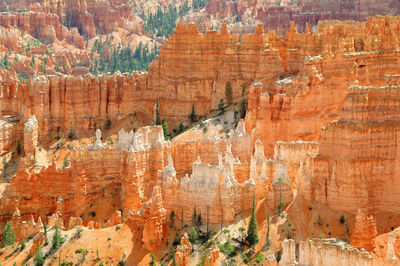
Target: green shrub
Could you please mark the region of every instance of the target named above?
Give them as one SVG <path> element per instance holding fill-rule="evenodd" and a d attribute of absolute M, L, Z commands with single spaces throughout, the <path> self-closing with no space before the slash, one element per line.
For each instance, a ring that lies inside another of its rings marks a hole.
<path fill-rule="evenodd" d="M 255 259 L 255 262 L 258 263 L 262 262 L 264 259 L 264 255 L 261 253 L 257 254 L 257 255 Z"/>
<path fill-rule="evenodd" d="M 189 237 L 189 239 L 192 244 L 196 242 L 198 239 L 198 235 L 197 231 L 195 227 L 192 227 L 188 235 Z"/>
<path fill-rule="evenodd" d="M 17 141 L 16 150 L 18 154 L 21 154 L 22 150 L 22 147 L 20 139 L 18 137 Z"/>
<path fill-rule="evenodd" d="M 61 264 L 61 266 L 73 266 L 74 264 L 74 263 L 69 261 L 63 260 Z"/>
<path fill-rule="evenodd" d="M 229 241 L 228 241 L 221 245 L 219 247 L 220 251 L 224 253 L 226 257 L 235 257 L 237 254 L 237 252 L 234 246 L 233 247 Z"/>
<path fill-rule="evenodd" d="M 150 264 L 149 262 L 149 264 L 150 266 L 154 266 L 157 265 L 157 259 L 155 255 L 153 253 L 151 257 L 152 257 Z"/>
<path fill-rule="evenodd" d="M 247 264 L 249 263 L 249 259 L 245 253 L 242 253 L 241 256 L 244 263 Z"/>
<path fill-rule="evenodd" d="M 214 245 L 215 242 L 213 240 L 209 240 L 204 246 L 204 249 L 208 249 L 209 248 L 213 245 Z"/>
<path fill-rule="evenodd" d="M 70 165 L 70 163 L 67 157 L 65 157 L 64 160 L 63 164 L 64 168 L 68 168 Z"/>
<path fill-rule="evenodd" d="M 40 246 L 38 245 L 36 252 L 35 251 L 34 262 L 35 266 L 40 266 L 44 264 L 45 258 Z"/>
<path fill-rule="evenodd" d="M 3 230 L 3 240 L 4 246 L 11 246 L 15 244 L 15 234 L 10 220 L 6 224 L 6 225 Z"/>
<path fill-rule="evenodd" d="M 68 135 L 68 138 L 71 140 L 74 138 L 75 134 L 73 130 L 71 128 Z"/>
<path fill-rule="evenodd" d="M 59 228 L 56 225 L 54 236 L 53 234 L 52 247 L 52 251 L 54 252 L 58 250 L 65 241 L 63 237 L 61 236 L 61 232 Z"/>
<path fill-rule="evenodd" d="M 88 252 L 88 250 L 81 248 L 75 250 L 75 254 L 87 254 Z"/>

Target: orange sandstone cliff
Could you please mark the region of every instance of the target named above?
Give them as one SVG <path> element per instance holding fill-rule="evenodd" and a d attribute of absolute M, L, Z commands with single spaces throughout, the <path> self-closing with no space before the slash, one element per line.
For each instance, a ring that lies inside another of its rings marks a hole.
<path fill-rule="evenodd" d="M 190 248 L 199 247 L 199 242 L 189 244 L 186 234 L 190 229 L 184 224 L 193 222 L 193 212 L 200 214 L 203 222 L 218 232 L 213 237 L 220 242 L 235 240 L 240 242 L 239 228 L 246 228 L 254 196 L 261 241 L 254 248 L 254 252 L 266 254 L 265 262 L 274 265 L 275 251 L 282 250 L 282 264 L 298 263 L 316 265 L 330 262 L 363 265 L 397 263 L 399 217 L 397 166 L 397 140 L 399 97 L 399 45 L 400 17 L 387 16 L 370 18 L 365 22 L 324 21 L 319 23 L 316 31 L 297 32 L 295 24 L 291 25 L 284 40 L 273 32 L 266 34 L 260 25 L 253 34 L 240 35 L 230 34 L 224 25 L 219 33 L 213 30 L 202 35 L 194 25 L 179 25 L 147 72 L 140 73 L 74 77 L 61 75 L 32 77 L 27 84 L 3 79 L 0 98 L 2 108 L 1 137 L 4 182 L 1 187 L 0 222 L 12 221 L 18 240 L 36 236 L 42 229 L 42 221 L 68 229 L 77 225 L 85 227 L 82 238 L 107 234 L 122 238 L 132 246 L 128 254 L 115 253 L 129 263 L 148 263 L 151 251 L 161 258 L 171 242 L 181 242 L 175 254 L 176 260 L 185 265 L 200 256 L 190 255 Z M 198 119 L 216 114 L 169 141 L 164 136 L 165 125 L 123 129 L 125 120 L 137 116 L 154 122 L 158 112 L 173 129 L 182 121 L 189 125 L 187 117 L 193 106 Z M 234 117 L 239 105 L 231 104 L 223 115 L 214 113 L 220 97 L 225 97 L 225 83 L 232 83 L 234 103 L 249 101 L 244 121 Z M 210 241 L 204 261 L 216 265 L 228 256 Z M 67 237 L 66 250 L 79 240 Z M 229 227 L 230 237 L 224 238 L 223 226 Z"/>

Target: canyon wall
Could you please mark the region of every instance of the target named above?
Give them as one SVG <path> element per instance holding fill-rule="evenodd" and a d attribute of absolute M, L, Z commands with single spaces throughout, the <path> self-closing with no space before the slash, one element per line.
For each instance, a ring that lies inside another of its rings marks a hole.
<path fill-rule="evenodd" d="M 246 128 L 255 138 L 263 141 L 267 155 L 272 156 L 274 142 L 280 140 L 284 141 L 301 140 L 318 140 L 321 136 L 321 128 L 331 121 L 339 119 L 348 93 L 347 87 L 357 80 L 362 84 L 376 84 L 382 87 L 385 83 L 384 76 L 398 74 L 398 59 L 397 52 L 398 42 L 396 35 L 399 30 L 399 18 L 387 16 L 368 19 L 366 23 L 349 22 L 344 23 L 336 22 L 321 22 L 318 26 L 318 34 L 308 30 L 303 33 L 297 33 L 293 23 L 286 37 L 287 48 L 280 53 L 287 73 L 278 80 L 269 85 L 267 90 L 265 84 L 254 84 L 250 90 L 246 120 Z"/>
<path fill-rule="evenodd" d="M 131 75 L 110 75 L 93 78 L 89 75 L 83 77 L 70 77 L 59 75 L 31 78 L 27 84 L 21 84 L 3 83 L 2 113 L 14 115 L 18 117 L 27 119 L 30 115 L 36 115 L 43 132 L 59 127 L 64 128 L 73 127 L 80 130 L 88 130 L 94 127 L 94 123 L 98 126 L 104 125 L 107 114 L 111 120 L 120 119 L 136 111 L 141 112 L 148 118 L 155 118 L 154 106 L 158 99 L 161 119 L 165 119 L 175 127 L 182 121 L 187 121 L 187 116 L 191 111 L 194 103 L 196 117 L 204 117 L 209 114 L 211 110 L 217 107 L 218 99 L 225 96 L 225 83 L 231 81 L 233 88 L 233 99 L 238 102 L 241 97 L 242 85 L 250 83 L 254 80 L 267 82 L 283 71 L 282 63 L 277 49 L 267 49 L 271 46 L 263 32 L 262 27 L 258 28 L 256 33 L 242 36 L 242 43 L 237 43 L 239 36 L 227 34 L 226 30 L 219 34 L 214 31 L 203 35 L 198 32 L 195 26 L 191 25 L 187 27 L 179 25 L 167 44 L 162 49 L 158 58 L 151 63 L 149 73 L 136 72 Z M 182 80 L 182 74 L 187 76 Z M 169 108 L 173 104 L 175 108 Z"/>
<path fill-rule="evenodd" d="M 399 185 L 396 175 L 399 160 L 397 150 L 399 146 L 397 142 L 398 122 L 397 109 L 399 105 L 397 102 L 399 89 L 398 82 L 390 81 L 391 85 L 379 87 L 375 86 L 369 86 L 353 85 L 349 87 L 349 93 L 340 120 L 331 123 L 323 128 L 319 154 L 313 158 L 313 171 L 309 173 L 302 187 L 305 196 L 308 200 L 318 202 L 334 210 L 339 210 L 354 213 L 360 208 L 368 215 L 372 214 L 376 216 L 385 217 L 384 213 L 389 213 L 388 216 L 395 215 L 399 212 L 399 203 L 395 200 Z M 379 220 L 380 226 L 387 223 L 383 220 Z M 378 232 L 382 230 L 382 227 L 378 227 Z M 389 229 L 386 224 L 385 230 Z M 389 75 L 387 78 L 392 79 Z"/>
<path fill-rule="evenodd" d="M 140 228 L 142 241 L 148 251 L 156 249 L 165 235 L 165 216 L 173 211 L 189 222 L 194 209 L 212 224 L 234 221 L 236 215 L 250 210 L 254 193 L 258 201 L 265 198 L 268 209 L 275 211 L 282 200 L 287 210 L 300 198 L 318 211 L 326 209 L 355 216 L 360 210 L 351 239 L 355 246 L 372 250 L 376 245 L 372 240 L 378 232 L 386 231 L 397 222 L 388 223 L 383 220 L 399 213 L 398 194 L 400 184 L 396 177 L 398 171 L 399 83 L 399 49 L 400 17 L 373 17 L 364 22 L 321 22 L 316 33 L 309 29 L 299 34 L 292 23 L 285 40 L 273 33 L 264 34 L 261 25 L 255 33 L 240 36 L 228 33 L 224 25 L 220 34 L 213 30 L 203 35 L 193 26 L 180 25 L 160 53 L 160 57 L 151 64 L 149 72 L 113 75 L 73 77 L 54 75 L 31 78 L 27 84 L 3 80 L 0 96 L 4 125 L 0 130 L 3 141 L 2 152 L 11 151 L 17 135 L 23 139 L 25 158 L 21 158 L 16 174 L 4 188 L 0 202 L 1 223 L 14 218 L 16 225 L 48 216 L 58 212 L 64 225 L 82 215 L 82 223 L 95 228 L 115 214 L 116 207 Z M 198 116 L 205 116 L 216 106 L 219 97 L 224 97 L 226 81 L 232 82 L 234 102 L 240 101 L 242 84 L 249 89 L 247 116 L 229 137 L 205 136 L 197 141 L 165 141 L 162 126 L 143 127 L 135 131 L 119 131 L 117 143 L 103 140 L 99 129 L 93 139 L 72 140 L 65 146 L 61 137 L 47 150 L 40 146 L 40 140 L 61 130 L 83 131 L 89 134 L 98 127 L 105 127 L 109 119 L 112 125 L 135 112 L 152 120 L 155 115 L 155 102 L 159 102 L 161 118 L 173 125 L 186 120 L 193 105 Z M 371 259 L 365 253 L 339 247 L 334 242 L 322 253 L 317 253 L 322 242 L 303 243 L 301 261 L 326 263 L 328 256 L 336 259 L 345 254 L 350 264 L 356 261 L 367 266 Z M 338 217 L 325 219 L 330 225 Z M 32 233 L 39 227 L 32 222 Z M 285 260 L 294 260 L 290 254 Z"/>
<path fill-rule="evenodd" d="M 231 30 L 238 32 L 247 32 L 252 30 L 257 23 L 262 23 L 267 30 L 274 30 L 279 34 L 285 34 L 289 29 L 289 25 L 291 21 L 295 22 L 299 30 L 304 31 L 308 23 L 312 27 L 316 25 L 322 20 L 347 20 L 364 21 L 367 17 L 371 16 L 393 14 L 398 14 L 400 6 L 397 0 L 387 0 L 381 1 L 375 0 L 347 1 L 323 0 L 276 1 L 270 0 L 266 1 L 252 0 L 229 1 L 223 0 L 210 0 L 203 11 L 188 16 L 187 20 L 191 19 L 197 22 L 200 28 L 207 29 L 211 26 L 217 24 L 219 20 L 229 21 Z"/>
<path fill-rule="evenodd" d="M 161 119 L 165 119 L 175 129 L 181 121 L 187 121 L 193 105 L 198 118 L 206 117 L 217 106 L 220 97 L 225 98 L 225 84 L 230 80 L 233 90 L 233 102 L 239 102 L 242 98 L 242 86 L 245 85 L 245 95 L 250 94 L 246 127 L 249 133 L 255 134 L 253 140 L 262 139 L 267 156 L 272 156 L 273 146 L 276 141 L 315 140 L 321 136 L 320 128 L 329 122 L 338 118 L 347 94 L 347 86 L 356 80 L 366 84 L 370 82 L 382 84 L 380 76 L 396 74 L 397 60 L 394 52 L 398 44 L 396 37 L 399 23 L 398 17 L 373 17 L 365 23 L 349 22 L 321 22 L 318 26 L 318 33 L 309 30 L 298 34 L 293 23 L 284 41 L 274 33 L 264 34 L 262 26 L 257 27 L 255 34 L 241 35 L 229 34 L 224 25 L 220 34 L 213 30 L 201 35 L 193 24 L 188 26 L 180 25 L 160 52 L 160 56 L 152 62 L 148 73 L 134 73 L 130 76 L 117 74 L 98 77 L 69 77 L 58 75 L 42 78 L 33 78 L 26 84 L 3 83 L 2 112 L 27 119 L 31 115 L 36 115 L 40 126 L 44 132 L 59 127 L 66 128 L 71 127 L 87 131 L 97 125 L 104 125 L 107 115 L 111 120 L 120 119 L 139 110 L 149 119 L 155 117 L 155 104 L 158 99 Z M 317 121 L 310 125 L 305 121 Z M 254 84 L 249 93 L 250 84 Z M 81 106 L 90 106 L 83 110 Z M 22 109 L 26 115 L 21 114 Z"/>
<path fill-rule="evenodd" d="M 296 260 L 296 251 L 295 242 L 289 239 L 285 239 L 282 244 L 283 250 L 282 260 L 280 261 L 279 265 L 292 265 L 297 263 L 304 265 L 324 265 L 328 264 L 353 265 L 375 265 L 372 256 L 367 252 L 358 250 L 352 247 L 346 245 L 346 244 L 335 239 L 317 239 L 301 241 L 298 250 L 298 262 Z"/>
<path fill-rule="evenodd" d="M 63 0 L 55 1 L 18 1 L 12 0 L 7 2 L 6 5 L 10 11 L 30 10 L 31 12 L 27 13 L 20 13 L 16 16 L 22 16 L 26 18 L 43 17 L 50 16 L 57 25 L 63 24 L 71 28 L 76 27 L 82 36 L 93 38 L 98 34 L 106 34 L 110 33 L 119 27 L 136 34 L 141 34 L 144 26 L 142 19 L 133 13 L 131 8 L 126 1 L 99 1 L 87 0 L 67 1 Z M 49 21 L 41 19 L 47 23 L 40 25 L 39 31 L 39 34 L 46 31 L 46 27 L 50 27 Z M 24 23 L 25 27 L 29 26 L 23 18 L 16 18 L 15 22 L 20 23 Z M 30 23 L 33 24 L 31 29 L 35 29 L 35 27 L 39 27 L 36 23 Z M 59 27 L 55 27 L 53 31 L 59 29 Z M 37 14 L 30 14 L 35 11 Z"/>

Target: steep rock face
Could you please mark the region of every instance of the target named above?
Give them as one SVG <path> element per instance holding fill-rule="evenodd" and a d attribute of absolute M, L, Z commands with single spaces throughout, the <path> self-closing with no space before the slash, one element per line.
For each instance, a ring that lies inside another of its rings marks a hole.
<path fill-rule="evenodd" d="M 0 154 L 3 154 L 11 150 L 11 149 L 16 142 L 15 136 L 17 135 L 16 129 L 16 125 L 13 123 L 9 122 L 5 120 L 0 120 Z"/>
<path fill-rule="evenodd" d="M 261 191 L 266 191 L 268 184 L 268 179 L 265 174 L 265 168 L 263 178 L 258 178 L 254 180 L 249 176 L 249 167 L 247 162 L 241 163 L 239 159 L 234 157 L 231 148 L 231 144 L 221 140 L 210 143 L 208 139 L 198 143 L 200 147 L 204 144 L 209 145 L 210 149 L 206 154 L 204 149 L 199 149 L 198 156 L 194 162 L 190 163 L 192 165 L 191 174 L 182 175 L 177 172 L 174 167 L 174 162 L 171 155 L 168 155 L 168 164 L 163 170 L 158 172 L 158 182 L 162 188 L 163 196 L 165 199 L 165 207 L 169 212 L 174 209 L 174 212 L 183 216 L 184 220 L 190 220 L 194 210 L 211 223 L 218 223 L 222 221 L 228 222 L 233 221 L 235 215 L 251 208 L 251 203 L 253 194 L 257 184 Z M 244 130 L 240 137 L 235 138 L 236 144 L 247 144 L 247 136 Z M 184 148 L 191 152 L 192 146 L 181 146 L 178 142 L 178 150 L 177 154 L 184 153 Z M 247 178 L 238 182 L 235 177 L 237 173 L 244 171 Z M 223 155 L 218 151 L 218 148 L 222 144 L 227 148 Z M 210 160 L 209 154 L 213 154 L 212 158 L 217 156 L 216 161 Z M 201 158 L 203 156 L 209 163 L 204 163 Z M 179 161 L 179 154 L 174 161 Z M 180 200 L 183 198 L 187 199 L 184 201 Z"/>
<path fill-rule="evenodd" d="M 349 93 L 340 120 L 332 123 L 324 128 L 319 153 L 313 160 L 312 166 L 313 172 L 309 173 L 303 188 L 307 199 L 318 202 L 332 209 L 356 213 L 359 207 L 373 215 L 386 212 L 399 213 L 399 205 L 393 199 L 398 194 L 399 182 L 395 177 L 398 166 L 398 151 L 399 146 L 397 139 L 399 124 L 398 112 L 399 86 L 394 84 L 380 87 L 354 85 L 349 88 Z M 399 84 L 393 80 L 386 82 Z M 389 75 L 388 79 L 392 79 Z"/>
<path fill-rule="evenodd" d="M 339 242 L 334 239 L 314 239 L 312 240 L 308 239 L 300 242 L 299 249 L 299 259 L 298 263 L 304 265 L 322 265 L 334 263 L 334 264 L 349 265 L 373 265 L 373 259 L 369 253 L 364 251 L 359 251 L 351 247 L 345 247 L 343 242 Z M 285 240 L 287 243 L 283 245 L 283 254 L 286 252 L 291 253 L 283 257 L 290 258 L 286 261 L 292 263 L 295 256 L 294 242 L 290 246 L 291 240 Z"/>
<path fill-rule="evenodd" d="M 184 114 L 189 114 L 194 103 L 197 116 L 205 116 L 212 108 L 216 108 L 219 97 L 225 97 L 225 85 L 229 80 L 232 84 L 234 100 L 240 99 L 242 85 L 250 83 L 255 80 L 265 81 L 270 79 L 283 70 L 278 50 L 271 48 L 261 26 L 255 33 L 242 36 L 241 43 L 238 43 L 239 35 L 229 35 L 226 29 L 226 25 L 222 25 L 221 34 L 211 30 L 204 35 L 199 33 L 195 25 L 191 24 L 187 26 L 180 24 L 161 51 L 159 57 L 151 63 L 148 81 L 148 91 L 142 95 L 158 94 L 160 104 L 160 112 L 162 117 L 178 120 Z M 173 100 L 174 108 L 169 108 Z"/>
<path fill-rule="evenodd" d="M 63 23 L 69 27 L 76 27 L 82 35 L 92 38 L 96 36 L 96 29 L 101 34 L 113 32 L 117 27 L 122 28 L 132 33 L 141 34 L 144 26 L 142 19 L 132 13 L 131 7 L 129 6 L 127 1 L 114 1 L 72 0 L 64 0 L 50 1 L 46 0 L 36 1 L 22 1 L 13 0 L 6 2 L 10 10 L 14 10 L 29 9 L 36 12 L 43 12 L 58 17 L 57 21 L 59 24 Z"/>
<path fill-rule="evenodd" d="M 50 13 L 34 12 L 28 12 L 26 13 L 2 13 L 0 16 L 0 25 L 6 27 L 14 27 L 22 29 L 26 32 L 45 43 L 52 43 L 57 40 L 66 40 L 76 45 L 79 49 L 84 49 L 83 38 L 76 32 L 74 37 L 74 30 L 68 30 L 65 26 L 61 24 L 59 17 L 55 14 Z M 10 47 L 16 49 L 17 51 L 16 47 Z"/>
<path fill-rule="evenodd" d="M 255 33 L 242 35 L 239 43 L 239 36 L 229 34 L 224 26 L 220 34 L 212 30 L 204 35 L 200 34 L 194 25 L 179 25 L 167 44 L 161 50 L 159 58 L 152 62 L 149 73 L 135 73 L 130 76 L 117 74 L 111 76 L 96 78 L 89 76 L 83 78 L 59 76 L 53 76 L 46 79 L 31 79 L 28 85 L 3 84 L 2 112 L 17 115 L 24 109 L 27 114 L 26 119 L 31 115 L 36 115 L 41 131 L 53 130 L 59 126 L 63 128 L 73 127 L 86 131 L 95 125 L 104 125 L 107 115 L 112 121 L 139 110 L 148 118 L 155 118 L 155 104 L 158 99 L 161 119 L 165 119 L 174 127 L 186 120 L 194 103 L 196 115 L 200 117 L 204 116 L 217 106 L 218 99 L 225 96 L 225 85 L 228 80 L 232 83 L 234 103 L 241 100 L 242 85 L 248 87 L 252 82 L 254 87 L 250 90 L 248 114 L 246 118 L 246 128 L 250 134 L 254 128 L 253 140 L 262 139 L 267 156 L 271 157 L 275 141 L 316 140 L 321 136 L 320 127 L 338 118 L 347 94 L 347 85 L 357 79 L 361 82 L 374 82 L 385 74 L 396 74 L 396 65 L 393 52 L 398 43 L 395 36 L 398 31 L 398 18 L 370 18 L 366 23 L 347 22 L 342 24 L 338 22 L 326 22 L 318 24 L 318 33 L 310 32 L 298 33 L 293 24 L 284 41 L 274 33 L 264 34 L 262 27 L 258 27 Z M 317 121 L 312 123 L 307 123 L 303 121 Z M 383 63 L 386 67 L 380 68 Z"/>
<path fill-rule="evenodd" d="M 106 124 L 107 117 L 112 120 L 116 119 L 121 115 L 127 115 L 138 110 L 152 112 L 152 104 L 145 108 L 146 102 L 136 105 L 128 104 L 128 102 L 139 102 L 140 92 L 133 88 L 141 86 L 136 84 L 144 81 L 140 75 L 115 75 L 110 77 L 103 76 L 99 78 L 88 76 L 84 79 L 80 77 L 54 76 L 32 78 L 27 86 L 23 84 L 18 85 L 14 84 L 3 84 L 2 114 L 13 115 L 17 117 L 24 117 L 28 119 L 30 114 L 34 114 L 39 122 L 39 126 L 45 135 L 49 130 L 54 131 L 58 126 L 66 130 L 70 128 L 82 130 L 87 130 L 95 128 L 95 123 L 98 127 Z"/>
<path fill-rule="evenodd" d="M 399 24 L 398 17 L 372 18 L 365 23 L 348 22 L 344 23 L 336 22 L 321 22 L 318 26 L 318 33 L 314 33 L 307 30 L 303 33 L 297 33 L 293 23 L 286 37 L 286 48 L 280 52 L 288 77 L 284 76 L 279 80 L 269 85 L 267 90 L 265 84 L 254 83 L 250 90 L 248 112 L 246 119 L 246 129 L 253 134 L 253 140 L 260 138 L 265 146 L 265 151 L 268 156 L 272 156 L 273 146 L 277 140 L 289 141 L 296 140 L 318 140 L 321 136 L 321 127 L 334 120 L 339 118 L 348 92 L 346 88 L 356 80 L 363 84 L 383 84 L 382 76 L 396 74 L 398 65 L 396 53 L 398 42 L 395 37 Z M 384 55 L 375 51 L 384 51 Z M 381 41 L 374 43 L 373 39 Z M 280 46 L 279 41 L 274 45 Z M 307 121 L 314 121 L 308 125 Z M 380 67 L 385 64 L 385 68 Z"/>
<path fill-rule="evenodd" d="M 315 0 L 289 1 L 284 0 L 279 2 L 270 0 L 267 1 L 253 0 L 228 1 L 224 0 L 212 0 L 207 3 L 206 8 L 196 16 L 200 18 L 198 22 L 200 27 L 208 28 L 209 25 L 215 23 L 217 19 L 224 19 L 230 21 L 232 25 L 231 27 L 237 31 L 246 32 L 251 26 L 255 22 L 261 22 L 267 30 L 274 30 L 281 34 L 286 33 L 290 22 L 293 21 L 297 24 L 300 30 L 305 30 L 307 22 L 311 26 L 315 26 L 321 20 L 349 20 L 364 21 L 368 16 L 392 14 L 398 14 L 399 10 L 399 3 L 393 0 L 377 1 L 378 0 L 345 1 L 325 0 L 319 1 Z"/>
<path fill-rule="evenodd" d="M 123 28 L 130 32 L 137 34 L 141 34 L 144 27 L 144 24 L 141 18 L 133 14 L 131 8 L 128 3 L 128 1 L 100 1 L 86 0 L 88 12 L 93 16 L 95 26 L 98 28 L 104 33 L 109 33 L 113 31 L 117 27 Z M 83 22 L 81 25 L 83 26 Z"/>

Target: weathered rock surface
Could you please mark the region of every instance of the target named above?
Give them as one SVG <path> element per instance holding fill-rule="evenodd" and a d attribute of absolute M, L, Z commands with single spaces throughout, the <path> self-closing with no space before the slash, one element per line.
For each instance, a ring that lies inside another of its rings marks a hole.
<path fill-rule="evenodd" d="M 373 216 L 367 216 L 359 209 L 356 217 L 355 226 L 354 232 L 352 233 L 351 240 L 350 244 L 356 248 L 360 249 L 363 248 L 368 251 L 373 251 L 375 239 L 377 235 L 376 225 Z"/>
<path fill-rule="evenodd" d="M 398 14 L 399 10 L 399 2 L 392 0 L 379 1 L 375 0 L 362 0 L 357 2 L 351 1 L 344 1 L 326 0 L 318 1 L 314 0 L 294 1 L 281 1 L 269 0 L 265 1 L 253 0 L 228 1 L 224 0 L 211 0 L 207 4 L 205 9 L 195 14 L 191 14 L 187 16 L 186 20 L 193 20 L 197 22 L 202 29 L 207 29 L 214 25 L 218 25 L 219 20 L 229 21 L 231 29 L 237 32 L 247 32 L 251 31 L 256 23 L 262 23 L 267 30 L 274 30 L 280 34 L 284 34 L 288 31 L 290 22 L 293 21 L 298 25 L 298 29 L 302 31 L 306 29 L 306 24 L 313 26 L 317 25 L 319 20 L 349 20 L 364 21 L 368 16 L 392 14 Z"/>
<path fill-rule="evenodd" d="M 12 0 L 7 2 L 8 7 L 12 11 L 24 9 L 36 12 L 36 14 L 26 13 L 21 14 L 26 18 L 45 17 L 52 17 L 53 24 L 50 20 L 40 19 L 46 24 L 36 24 L 38 23 L 23 24 L 29 29 L 30 24 L 33 31 L 37 27 L 41 27 L 38 34 L 45 40 L 51 41 L 55 36 L 53 31 L 57 31 L 57 36 L 68 29 L 61 25 L 63 23 L 69 27 L 76 27 L 79 32 L 78 36 L 82 35 L 88 37 L 92 38 L 96 36 L 96 30 L 102 34 L 111 32 L 119 27 L 136 34 L 141 34 L 143 29 L 143 21 L 138 16 L 134 15 L 127 1 L 102 1 L 84 0 L 38 1 L 22 1 Z M 14 21 L 24 23 L 24 19 L 19 18 Z M 45 37 L 46 33 L 51 35 Z M 55 25 L 54 29 L 50 28 Z M 64 27 L 62 31 L 60 27 Z"/>
<path fill-rule="evenodd" d="M 346 247 L 345 244 L 334 239 L 314 239 L 312 240 L 308 239 L 300 242 L 299 249 L 299 256 L 298 263 L 302 265 L 317 265 L 334 264 L 338 263 L 342 265 L 373 265 L 373 259 L 369 253 L 365 251 L 358 251 L 357 249 L 350 247 Z M 282 257 L 283 261 L 280 262 L 279 265 L 292 265 L 296 262 L 295 249 L 295 244 L 293 240 L 285 240 L 283 243 L 283 253 Z"/>
<path fill-rule="evenodd" d="M 188 235 L 185 233 L 182 237 L 180 241 L 180 243 L 177 247 L 175 255 L 176 256 L 176 260 L 179 266 L 180 265 L 185 266 L 189 265 L 189 259 L 192 249 L 192 245 L 190 244 Z"/>

